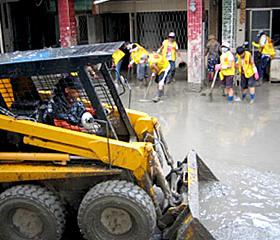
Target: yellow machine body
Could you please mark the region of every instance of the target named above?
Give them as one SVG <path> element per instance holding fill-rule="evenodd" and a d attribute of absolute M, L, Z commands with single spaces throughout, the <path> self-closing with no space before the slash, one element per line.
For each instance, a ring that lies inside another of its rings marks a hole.
<path fill-rule="evenodd" d="M 132 142 L 128 143 L 91 134 L 74 131 L 27 120 L 19 120 L 8 116 L 0 115 L 0 129 L 24 135 L 24 143 L 35 146 L 85 158 L 86 159 L 99 160 L 109 165 L 126 169 L 132 171 L 136 179 L 141 182 L 143 177 L 149 170 L 149 156 L 153 150 L 152 144 L 145 142 Z M 47 161 L 52 162 L 62 162 L 65 164 L 69 163 L 69 156 L 60 154 L 38 155 L 30 153 L 20 153 L 14 154 L 10 153 L 0 153 L 0 163 L 6 161 L 10 161 L 14 168 L 18 168 L 26 173 L 26 168 L 21 166 L 26 161 L 37 161 L 43 164 Z M 144 132 L 152 132 L 156 119 L 150 118 L 146 115 L 139 112 L 134 111 L 129 115 L 138 135 L 141 137 Z M 57 178 L 57 173 L 63 167 L 55 165 L 51 168 L 42 167 L 42 171 L 38 165 L 34 171 L 30 170 L 30 174 L 25 174 L 17 180 L 24 181 L 36 180 L 41 171 L 43 176 L 38 178 L 42 180 L 46 175 L 46 179 L 50 179 L 52 174 Z M 72 176 L 78 174 L 79 176 L 90 174 L 82 168 L 75 168 L 71 167 L 68 171 L 65 171 L 65 176 L 61 173 L 61 177 L 67 177 L 73 169 Z M 11 165 L 7 164 L 0 167 L 0 182 L 7 182 L 6 168 Z M 19 171 L 9 172 L 9 178 L 17 179 L 18 178 L 10 176 L 14 174 L 18 176 Z M 23 163 L 18 163 L 20 159 Z"/>

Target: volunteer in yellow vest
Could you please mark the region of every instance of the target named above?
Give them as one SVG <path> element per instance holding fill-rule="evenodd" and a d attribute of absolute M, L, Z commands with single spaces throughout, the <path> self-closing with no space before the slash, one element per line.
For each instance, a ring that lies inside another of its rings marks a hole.
<path fill-rule="evenodd" d="M 150 69 L 152 73 L 152 78 L 155 78 L 155 80 L 158 84 L 158 90 L 156 95 L 153 99 L 154 102 L 158 102 L 164 94 L 164 86 L 166 82 L 170 69 L 170 64 L 168 60 L 163 56 L 157 53 L 151 53 L 153 54 L 146 55 L 142 55 L 141 60 L 142 61 L 149 64 Z"/>
<path fill-rule="evenodd" d="M 233 89 L 233 81 L 235 73 L 235 58 L 231 51 L 230 52 L 230 47 L 229 43 L 225 42 L 223 42 L 221 46 L 221 49 L 222 53 L 220 57 L 220 64 L 215 64 L 215 69 L 216 71 L 220 71 L 219 75 L 221 80 L 225 87 L 225 93 L 227 94 L 228 98 L 228 102 L 233 102 L 233 98 L 234 94 Z"/>
<path fill-rule="evenodd" d="M 133 64 L 136 64 L 137 66 L 137 79 L 145 84 L 146 84 L 146 80 L 148 77 L 148 66 L 142 62 L 140 62 L 142 54 L 143 55 L 147 55 L 149 54 L 147 50 L 143 47 L 137 43 L 133 43 L 128 46 L 128 48 L 130 51 L 130 56 L 131 60 L 128 66 L 129 69 L 132 68 Z"/>
<path fill-rule="evenodd" d="M 124 50 L 125 47 L 126 49 L 126 44 L 124 44 L 124 45 L 113 53 L 112 58 L 113 62 L 113 66 L 115 66 L 115 69 L 117 73 L 117 80 L 120 80 L 120 76 L 121 68 L 124 56 L 125 56 L 125 54 L 123 50 Z"/>
<path fill-rule="evenodd" d="M 175 64 L 177 56 L 178 55 L 181 59 L 181 56 L 178 50 L 178 45 L 176 41 L 175 40 L 175 34 L 174 32 L 170 32 L 168 36 L 168 38 L 163 41 L 161 46 L 158 51 L 158 53 L 160 53 L 165 57 L 166 57 L 170 64 L 171 69 L 170 70 L 169 80 L 171 81 L 175 81 L 174 76 L 175 78 Z"/>
<path fill-rule="evenodd" d="M 254 103 L 255 99 L 255 86 L 256 80 L 260 79 L 259 78 L 259 75 L 256 67 L 254 63 L 254 61 L 250 52 L 245 50 L 243 47 L 238 47 L 236 51 L 237 55 L 237 62 L 238 70 L 241 75 L 241 80 L 242 96 L 242 100 L 246 99 L 247 90 L 249 86 L 250 98 L 250 104 Z"/>
<path fill-rule="evenodd" d="M 259 43 L 253 42 L 253 46 L 257 47 L 258 51 L 261 53 L 261 57 L 260 74 L 261 80 L 259 81 L 263 81 L 265 78 L 268 82 L 269 81 L 269 77 L 271 58 L 272 60 L 275 56 L 275 51 L 272 40 L 271 39 L 262 29 L 257 35 L 257 36 L 259 39 Z"/>

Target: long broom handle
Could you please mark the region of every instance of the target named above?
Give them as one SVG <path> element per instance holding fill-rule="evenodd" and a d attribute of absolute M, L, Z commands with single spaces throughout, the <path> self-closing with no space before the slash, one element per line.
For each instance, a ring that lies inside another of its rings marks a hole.
<path fill-rule="evenodd" d="M 214 88 L 215 84 L 218 74 L 219 71 L 215 71 L 214 79 L 213 80 L 211 86 L 211 90 Z"/>
<path fill-rule="evenodd" d="M 144 95 L 144 99 L 146 99 L 147 96 L 153 80 L 153 77 L 150 77 L 148 85 Z"/>

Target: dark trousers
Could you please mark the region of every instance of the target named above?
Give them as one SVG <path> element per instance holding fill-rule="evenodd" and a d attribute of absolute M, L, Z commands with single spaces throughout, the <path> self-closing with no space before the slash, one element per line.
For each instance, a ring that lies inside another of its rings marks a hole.
<path fill-rule="evenodd" d="M 260 69 L 261 69 L 260 73 L 260 77 L 264 80 L 265 78 L 268 82 L 269 80 L 270 64 L 271 60 L 269 56 L 262 55 L 261 58 L 261 65 Z"/>
<path fill-rule="evenodd" d="M 175 75 L 175 61 L 169 60 L 170 66 L 169 79 L 173 79 Z"/>

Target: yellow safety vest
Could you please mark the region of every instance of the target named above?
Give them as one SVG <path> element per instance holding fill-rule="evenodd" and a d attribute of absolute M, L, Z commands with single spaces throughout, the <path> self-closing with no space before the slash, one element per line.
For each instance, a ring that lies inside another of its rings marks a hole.
<path fill-rule="evenodd" d="M 265 55 L 268 55 L 272 57 L 270 58 L 274 58 L 275 56 L 275 50 L 273 44 L 273 43 L 270 37 L 266 36 L 267 39 L 265 44 L 264 47 L 261 47 L 260 44 L 258 44 L 254 42 L 252 44 L 256 47 L 258 48 L 259 52 Z"/>
<path fill-rule="evenodd" d="M 240 59 L 242 58 L 238 55 L 237 54 L 238 60 L 238 68 L 240 73 L 244 73 L 245 77 L 248 78 L 252 77 L 254 74 L 254 63 L 252 61 L 252 57 L 250 52 L 246 51 L 245 50 L 245 54 L 244 59 Z M 242 64 L 243 62 L 243 66 Z"/>
<path fill-rule="evenodd" d="M 222 69 L 220 71 L 219 75 L 221 80 L 225 79 L 224 78 L 224 76 L 234 76 L 235 74 L 235 63 L 233 54 L 229 51 L 226 51 L 228 52 L 222 54 L 220 58 L 221 66 L 222 64 Z M 233 59 L 233 61 L 231 63 L 230 60 L 231 56 Z M 227 68 L 223 69 L 224 67 L 228 67 Z"/>
<path fill-rule="evenodd" d="M 172 61 L 176 61 L 176 49 L 177 45 L 176 41 L 174 41 L 170 44 L 172 44 L 171 51 L 171 59 Z M 169 43 L 168 39 L 167 39 L 163 41 L 163 44 L 162 55 L 166 57 L 167 55 L 169 44 Z"/>
<path fill-rule="evenodd" d="M 170 64 L 168 60 L 163 56 L 157 53 L 153 53 L 149 55 L 149 65 L 151 69 L 151 71 L 157 73 L 157 75 L 159 75 L 163 72 L 168 68 Z M 156 65 L 159 70 L 158 74 L 153 67 L 154 63 Z"/>
<path fill-rule="evenodd" d="M 265 45 L 262 49 L 262 53 L 261 51 L 262 54 L 271 56 L 273 58 L 275 55 L 275 50 L 273 46 L 273 43 L 270 37 L 267 36 L 267 40 Z"/>
<path fill-rule="evenodd" d="M 141 59 L 141 56 L 144 55 L 148 55 L 148 51 L 144 48 L 138 44 L 136 43 L 134 44 L 136 44 L 138 49 L 136 51 L 132 51 L 131 54 L 131 59 L 136 63 L 134 64 L 139 64 Z"/>
<path fill-rule="evenodd" d="M 125 56 L 125 53 L 119 49 L 115 51 L 112 56 L 113 61 L 115 65 L 117 65 L 121 59 Z"/>

